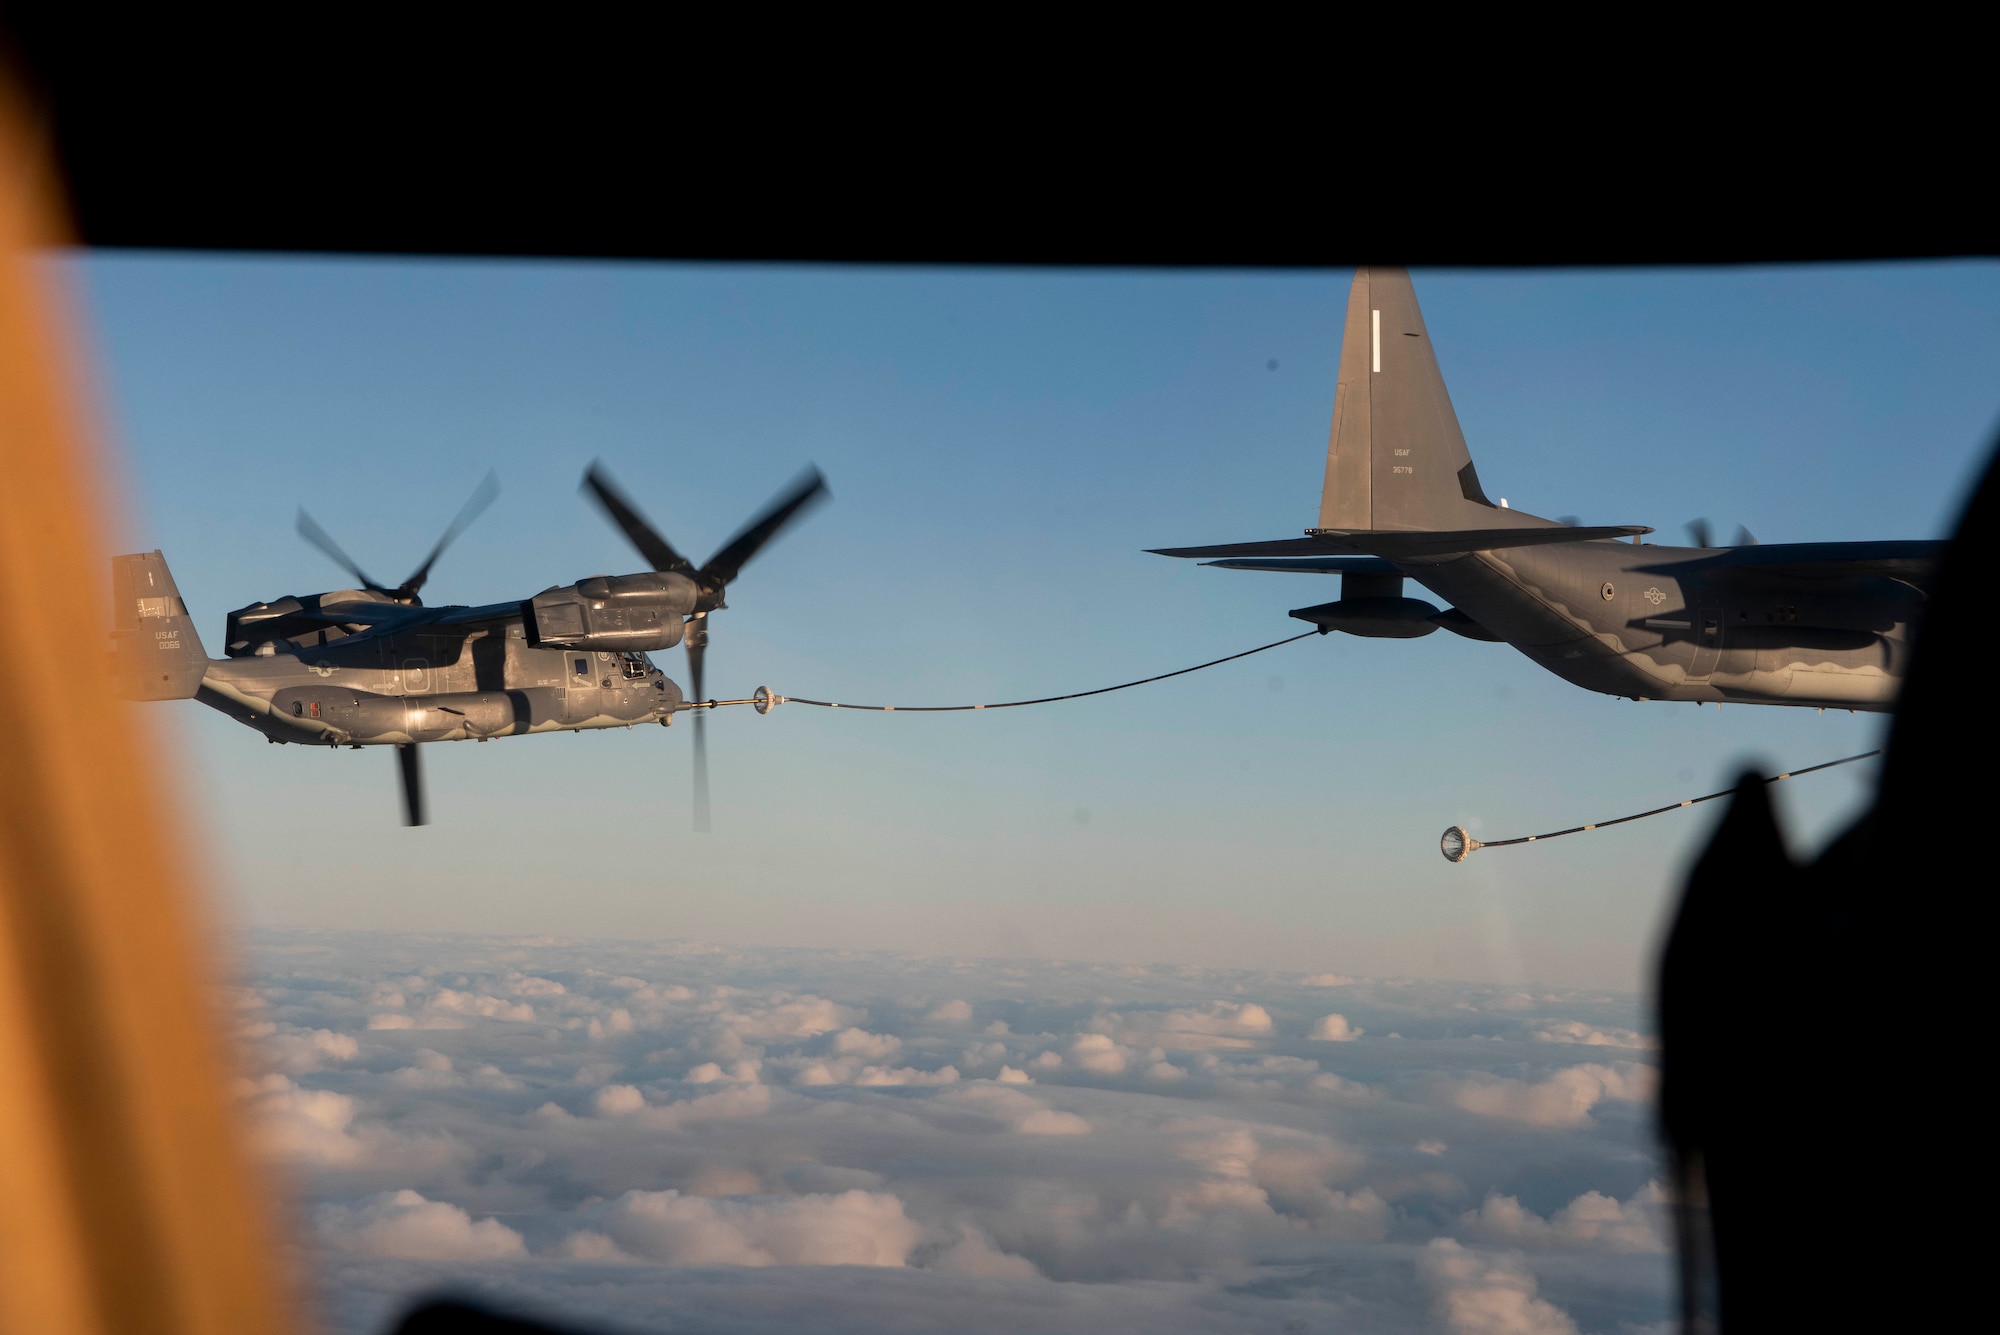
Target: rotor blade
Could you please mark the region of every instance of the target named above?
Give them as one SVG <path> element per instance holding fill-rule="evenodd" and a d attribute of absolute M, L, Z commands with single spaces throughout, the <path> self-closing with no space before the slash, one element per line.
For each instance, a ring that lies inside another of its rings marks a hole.
<path fill-rule="evenodd" d="M 324 529 L 323 530 L 301 506 L 298 512 L 296 529 L 300 536 L 319 549 L 357 579 L 363 588 L 373 592 L 386 593 L 393 592 L 369 578 Z"/>
<path fill-rule="evenodd" d="M 1707 549 L 1713 546 L 1713 531 L 1710 521 L 1706 518 L 1698 518 L 1690 521 L 1684 526 L 1695 547 Z"/>
<path fill-rule="evenodd" d="M 656 571 L 694 575 L 694 568 L 645 518 L 612 481 L 600 462 L 594 461 L 587 469 L 580 489 L 593 499 Z"/>
<path fill-rule="evenodd" d="M 1744 525 L 1738 524 L 1733 545 L 1740 547 L 1757 545 L 1756 536 Z"/>
<path fill-rule="evenodd" d="M 703 584 L 728 585 L 740 571 L 778 532 L 808 506 L 830 495 L 825 479 L 816 467 L 810 467 L 708 561 L 699 573 Z"/>
<path fill-rule="evenodd" d="M 705 709 L 696 709 L 693 720 L 693 830 L 697 833 L 709 833 L 711 829 L 708 775 L 705 739 L 705 716 L 709 711 Z M 707 698 L 703 695 L 706 634 L 705 629 L 687 640 L 690 684 L 693 699 L 699 701 Z"/>
<path fill-rule="evenodd" d="M 405 814 L 404 824 L 410 826 L 419 826 L 427 824 L 426 802 L 420 755 L 417 744 L 398 744 L 396 748 Z"/>
<path fill-rule="evenodd" d="M 493 502 L 500 490 L 496 473 L 489 471 L 430 553 L 411 576 L 403 582 L 399 592 L 414 595 L 420 592 L 434 563 L 449 545 Z"/>

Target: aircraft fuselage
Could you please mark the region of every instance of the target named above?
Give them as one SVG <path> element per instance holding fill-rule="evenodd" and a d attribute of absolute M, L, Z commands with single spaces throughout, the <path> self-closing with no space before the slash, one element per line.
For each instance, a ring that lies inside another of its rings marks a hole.
<path fill-rule="evenodd" d="M 316 646 L 209 661 L 196 698 L 278 742 L 333 746 L 393 745 L 417 742 L 476 740 L 534 733 L 667 723 L 682 703 L 682 692 L 641 653 L 546 647 L 529 644 L 522 621 L 514 620 L 448 633 L 423 634 L 423 630 L 353 634 Z"/>
<path fill-rule="evenodd" d="M 1836 574 L 1810 579 L 1764 571 L 1783 553 L 1778 547 L 1748 548 L 1758 562 L 1732 560 L 1733 549 L 1675 548 L 1600 541 L 1473 552 L 1431 564 L 1400 562 L 1407 574 L 1450 602 L 1484 628 L 1551 672 L 1585 689 L 1638 699 L 1757 703 L 1880 711 L 1891 709 L 1908 661 L 1909 643 L 1926 596 L 1909 582 L 1873 573 Z"/>

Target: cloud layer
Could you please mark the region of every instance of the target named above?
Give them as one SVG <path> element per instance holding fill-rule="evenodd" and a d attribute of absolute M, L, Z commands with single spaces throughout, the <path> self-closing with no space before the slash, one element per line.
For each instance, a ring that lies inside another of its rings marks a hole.
<path fill-rule="evenodd" d="M 292 933 L 259 937 L 236 1011 L 263 1070 L 239 1083 L 267 1153 L 299 1183 L 298 1229 L 318 1261 L 333 1327 L 375 1331 L 415 1295 L 443 1285 L 610 1328 L 643 1329 L 714 1310 L 739 1329 L 871 1329 L 891 1310 L 902 1328 L 1004 1329 L 1612 1331 L 1667 1316 L 1666 1233 L 1646 1125 L 1653 1072 L 1631 997 L 1167 967 L 1153 969 L 656 945 Z"/>

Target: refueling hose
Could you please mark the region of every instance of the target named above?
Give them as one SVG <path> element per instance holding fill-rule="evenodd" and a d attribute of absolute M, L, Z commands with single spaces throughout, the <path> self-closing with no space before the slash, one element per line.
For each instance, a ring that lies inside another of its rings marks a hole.
<path fill-rule="evenodd" d="M 1221 658 L 1177 670 L 1096 689 L 1047 697 L 994 703 L 940 706 L 861 705 L 780 695 L 760 686 L 752 697 L 738 700 L 687 701 L 679 707 L 684 710 L 709 709 L 732 705 L 753 705 L 760 715 L 784 703 L 869 712 L 941 713 L 1014 708 L 1080 699 L 1122 690 L 1197 672 L 1327 632 L 1315 629 Z M 1615 826 L 1685 808 L 1729 795 L 1734 789 L 1702 795 L 1634 814 L 1546 833 L 1492 841 L 1477 841 L 1461 826 L 1450 826 L 1440 838 L 1440 849 L 1449 862 L 1462 862 L 1475 849 L 1527 844 Z M 1880 755 L 1879 749 L 1776 775 L 1765 782 L 1774 783 Z"/>
<path fill-rule="evenodd" d="M 1665 806 L 1621 817 L 1542 834 L 1483 842 L 1475 839 L 1462 827 L 1454 825 L 1446 830 L 1440 840 L 1440 850 L 1449 862 L 1462 862 L 1473 850 L 1531 843 L 1601 829 L 1674 811 L 1730 795 L 1734 788 L 1684 800 Z M 1773 783 L 1869 758 L 1883 753 L 1879 749 L 1776 775 L 1764 782 Z"/>
<path fill-rule="evenodd" d="M 830 708 L 885 712 L 960 712 L 1021 707 L 1082 698 L 1118 691 L 1191 673 L 1256 654 L 1326 632 L 1316 629 L 1222 658 L 1178 670 L 1102 688 L 1056 696 L 996 703 L 947 706 L 921 706 L 859 705 L 794 697 L 780 697 L 778 701 Z"/>

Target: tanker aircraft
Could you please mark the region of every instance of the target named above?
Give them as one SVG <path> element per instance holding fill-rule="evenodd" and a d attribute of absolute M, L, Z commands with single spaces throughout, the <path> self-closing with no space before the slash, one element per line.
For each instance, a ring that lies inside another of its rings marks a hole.
<path fill-rule="evenodd" d="M 373 582 L 302 509 L 298 531 L 348 570 L 362 587 L 256 603 L 228 614 L 221 659 L 209 658 L 160 551 L 113 557 L 114 658 L 127 699 L 196 699 L 281 743 L 329 747 L 394 746 L 398 754 L 406 824 L 426 823 L 419 744 L 658 723 L 669 726 L 677 713 L 694 711 L 694 828 L 709 827 L 703 714 L 722 704 L 752 704 L 763 714 L 781 700 L 762 688 L 746 701 L 701 699 L 709 615 L 726 607 L 723 593 L 744 567 L 783 527 L 828 493 L 822 476 L 810 468 L 699 569 L 675 550 L 594 464 L 582 485 L 652 566 L 646 573 L 594 576 L 520 600 L 482 606 L 425 607 L 419 594 L 441 552 L 498 493 L 490 475 L 417 570 L 395 589 Z M 646 654 L 685 643 L 691 699 Z"/>
<path fill-rule="evenodd" d="M 1366 266 L 1356 273 L 1349 296 L 1318 523 L 1294 539 L 1156 550 L 1227 569 L 1340 574 L 1342 598 L 1289 613 L 1322 629 L 1380 638 L 1412 638 L 1443 628 L 1468 638 L 1505 643 L 1574 685 L 1635 700 L 1730 702 L 1883 711 L 1892 709 L 1944 543 L 1936 541 L 1879 541 L 1757 545 L 1746 531 L 1729 547 L 1712 546 L 1705 522 L 1692 524 L 1695 547 L 1647 545 L 1644 526 L 1585 527 L 1533 515 L 1488 499 L 1465 442 L 1406 270 Z M 1450 603 L 1447 609 L 1403 593 L 1406 578 Z"/>

